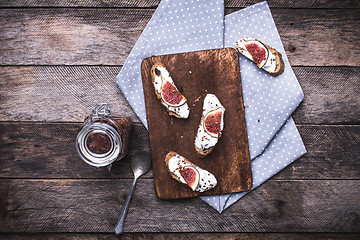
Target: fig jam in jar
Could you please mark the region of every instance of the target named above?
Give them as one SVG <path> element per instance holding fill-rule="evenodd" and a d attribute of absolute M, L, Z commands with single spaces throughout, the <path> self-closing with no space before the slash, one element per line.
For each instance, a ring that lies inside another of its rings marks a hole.
<path fill-rule="evenodd" d="M 97 105 L 90 116 L 86 118 L 82 127 L 76 138 L 76 148 L 79 155 L 85 162 L 95 167 L 110 166 L 114 161 L 119 160 L 126 156 L 127 152 L 128 152 L 129 138 L 132 126 L 132 121 L 129 119 L 124 117 L 111 115 L 110 105 L 106 103 L 102 103 Z"/>

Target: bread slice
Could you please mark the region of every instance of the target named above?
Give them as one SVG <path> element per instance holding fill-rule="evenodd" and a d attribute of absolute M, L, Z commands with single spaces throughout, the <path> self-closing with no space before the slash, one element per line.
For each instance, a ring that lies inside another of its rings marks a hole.
<path fill-rule="evenodd" d="M 151 71 L 152 83 L 153 83 L 156 96 L 160 100 L 162 105 L 165 106 L 170 116 L 174 116 L 178 118 L 187 118 L 189 114 L 189 108 L 186 101 L 182 104 L 178 106 L 172 106 L 165 102 L 161 95 L 162 80 L 158 80 L 160 79 L 156 76 L 164 75 L 165 74 L 167 76 L 163 76 L 171 80 L 172 84 L 176 87 L 171 78 L 166 68 L 163 64 L 159 63 L 156 63 L 152 66 Z M 163 72 L 162 73 L 159 69 L 163 70 Z"/>
<path fill-rule="evenodd" d="M 203 107 L 202 116 L 200 122 L 195 139 L 194 148 L 195 146 L 196 155 L 201 158 L 205 158 L 213 152 L 214 148 L 222 134 L 223 126 L 223 120 L 225 109 L 221 104 L 218 98 L 213 94 L 207 94 L 204 100 Z M 219 124 L 218 134 L 211 134 L 205 130 L 204 123 L 205 117 L 209 114 L 216 112 L 221 113 L 221 122 L 218 122 Z"/>
<path fill-rule="evenodd" d="M 191 167 L 195 169 L 198 173 L 198 182 L 197 186 L 194 186 L 193 191 L 203 192 L 209 190 L 213 188 L 217 185 L 217 181 L 214 175 L 209 172 L 206 170 L 201 168 L 190 161 L 184 157 L 175 152 L 171 151 L 166 155 L 165 160 L 168 172 L 170 173 L 171 177 L 179 182 L 187 185 L 190 187 L 187 183 L 182 177 L 179 171 L 184 168 Z"/>
<path fill-rule="evenodd" d="M 276 50 L 268 45 L 257 39 L 252 37 L 246 37 L 238 40 L 235 44 L 237 51 L 249 59 L 254 62 L 254 61 L 253 57 L 246 47 L 245 44 L 251 43 L 255 43 L 262 48 L 266 47 L 268 54 L 268 56 L 264 64 L 260 66 L 258 64 L 258 67 L 264 70 L 273 76 L 277 76 L 283 73 L 284 71 L 285 65 L 283 61 L 281 53 L 280 53 Z"/>
<path fill-rule="evenodd" d="M 214 148 L 215 147 L 211 147 L 207 149 L 202 149 L 195 146 L 196 156 L 200 158 L 205 158 L 213 152 Z"/>
<path fill-rule="evenodd" d="M 272 48 L 267 45 L 266 45 L 268 48 L 272 53 L 275 57 L 275 59 L 276 67 L 274 72 L 269 72 L 271 75 L 276 77 L 284 72 L 285 65 L 283 61 L 281 53 L 277 52 L 274 48 Z"/>

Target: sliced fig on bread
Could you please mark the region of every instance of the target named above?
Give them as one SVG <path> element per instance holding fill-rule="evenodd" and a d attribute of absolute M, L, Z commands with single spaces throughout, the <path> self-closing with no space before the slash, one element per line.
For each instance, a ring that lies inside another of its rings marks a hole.
<path fill-rule="evenodd" d="M 164 65 L 160 63 L 157 63 L 152 66 L 151 70 L 151 74 L 156 96 L 160 100 L 162 105 L 165 106 L 169 114 L 178 118 L 187 118 L 190 110 L 188 106 L 186 96 L 182 95 L 176 86 L 168 71 Z"/>
<path fill-rule="evenodd" d="M 274 76 L 278 76 L 284 72 L 284 68 L 285 66 L 281 54 L 273 48 L 265 44 L 259 40 L 252 37 L 246 37 L 238 40 L 235 44 L 237 51 L 252 61 L 257 64 L 258 67 L 264 70 L 270 74 Z"/>
<path fill-rule="evenodd" d="M 200 175 L 197 169 L 189 165 L 190 166 L 185 166 L 181 169 L 179 171 L 180 174 L 185 181 L 192 190 L 195 191 L 199 183 L 200 177 Z"/>
<path fill-rule="evenodd" d="M 165 160 L 168 172 L 170 173 L 171 177 L 178 181 L 180 183 L 187 185 L 192 191 L 203 192 L 209 190 L 213 188 L 217 185 L 217 181 L 215 176 L 208 171 L 196 165 L 184 157 L 173 151 L 171 151 L 166 155 Z"/>
<path fill-rule="evenodd" d="M 220 129 L 221 131 L 221 125 L 223 112 L 224 112 L 222 108 L 218 108 L 214 110 L 212 110 L 205 115 L 204 117 L 203 126 L 206 132 L 211 136 L 217 138 L 219 138 L 221 134 Z"/>
<path fill-rule="evenodd" d="M 268 59 L 269 55 L 269 51 L 267 47 L 261 42 L 253 40 L 248 40 L 250 41 L 245 41 L 244 45 L 252 57 L 253 61 L 256 63 L 259 68 L 262 68 L 265 64 Z"/>
<path fill-rule="evenodd" d="M 222 105 L 217 97 L 213 94 L 207 94 L 204 99 L 203 106 L 203 111 L 199 126 L 197 132 L 195 139 L 195 143 L 194 143 L 197 156 L 203 158 L 209 155 L 213 152 L 214 148 L 218 141 L 221 136 L 224 125 L 224 115 L 225 109 Z"/>
<path fill-rule="evenodd" d="M 183 105 L 187 100 L 178 90 L 175 85 L 163 77 L 162 77 L 161 96 L 162 100 L 168 105 L 173 107 L 177 107 Z"/>

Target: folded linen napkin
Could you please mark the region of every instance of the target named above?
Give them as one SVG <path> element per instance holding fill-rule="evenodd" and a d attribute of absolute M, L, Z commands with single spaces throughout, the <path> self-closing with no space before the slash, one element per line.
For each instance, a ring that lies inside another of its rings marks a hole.
<path fill-rule="evenodd" d="M 261 154 L 273 138 L 275 143 L 270 144 L 265 152 L 252 162 L 254 183 L 254 188 L 303 154 L 305 150 L 300 137 L 292 120 L 288 122 L 278 134 L 274 137 L 302 99 L 303 95 L 299 85 L 287 59 L 269 9 L 266 2 L 261 3 L 226 16 L 225 35 L 224 31 L 224 2 L 219 0 L 197 0 L 179 1 L 163 0 L 158 7 L 130 54 L 116 80 L 122 92 L 135 112 L 147 128 L 146 114 L 140 69 L 142 60 L 149 56 L 219 48 L 226 46 L 233 47 L 236 39 L 251 33 L 283 54 L 285 65 L 285 73 L 280 77 L 274 78 L 256 67 L 252 62 L 240 57 L 241 71 L 246 111 L 245 110 L 250 146 L 250 154 L 252 159 Z M 230 195 L 230 194 L 207 197 L 202 197 L 203 200 L 220 212 L 242 197 L 243 193 Z M 264 10 L 262 14 L 269 22 L 270 29 L 260 30 L 252 32 L 241 31 L 252 26 L 259 29 L 251 16 L 259 13 Z M 250 26 L 244 25 L 239 26 L 237 20 L 249 21 Z M 276 146 L 276 152 L 284 152 L 288 154 L 274 155 L 274 149 L 268 150 L 272 146 Z M 263 157 L 270 158 L 266 163 L 266 168 L 261 164 Z M 285 137 L 286 141 L 276 141 Z"/>
<path fill-rule="evenodd" d="M 301 88 L 289 62 L 273 19 L 269 8 L 266 2 L 259 3 L 225 16 L 225 35 L 224 47 L 234 47 L 234 43 L 240 38 L 251 36 L 257 38 L 275 49 L 282 54 L 283 59 L 285 66 L 284 73 L 276 77 L 274 77 L 262 70 L 244 56 L 240 55 L 240 65 L 244 100 L 248 134 L 250 149 L 250 154 L 252 159 L 262 153 L 271 140 L 290 116 L 302 100 L 304 96 Z"/>
<path fill-rule="evenodd" d="M 266 73 L 245 57 L 239 54 L 241 76 L 245 109 L 250 155 L 252 160 L 253 180 L 253 185 L 252 190 L 284 168 L 299 157 L 306 153 L 306 150 L 294 123 L 290 116 L 302 100 L 304 96 L 302 90 L 290 65 L 274 22 L 269 8 L 266 2 L 259 3 L 225 16 L 224 47 L 233 47 L 235 42 L 240 38 L 251 36 L 261 40 L 281 53 L 285 64 L 285 72 L 279 76 L 274 77 Z M 220 212 L 245 195 L 245 193 L 207 197 L 200 197 Z M 286 125 L 282 127 L 286 121 Z"/>

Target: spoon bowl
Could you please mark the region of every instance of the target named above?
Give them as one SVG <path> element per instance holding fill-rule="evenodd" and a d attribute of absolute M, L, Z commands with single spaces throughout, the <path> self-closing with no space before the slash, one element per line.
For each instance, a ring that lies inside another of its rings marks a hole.
<path fill-rule="evenodd" d="M 137 178 L 149 171 L 151 165 L 151 161 L 150 154 L 146 152 L 140 152 L 138 153 L 132 157 L 131 162 L 131 168 L 135 178 Z"/>

